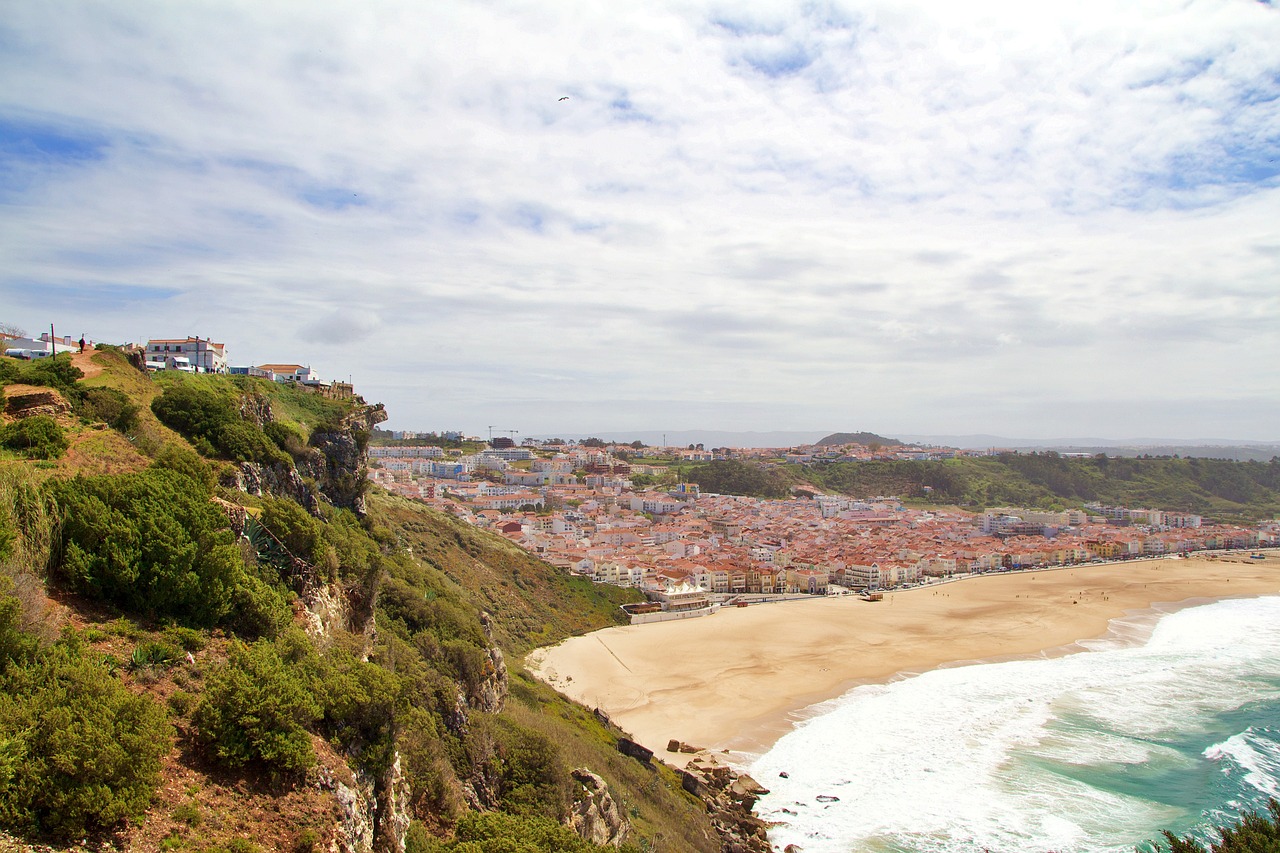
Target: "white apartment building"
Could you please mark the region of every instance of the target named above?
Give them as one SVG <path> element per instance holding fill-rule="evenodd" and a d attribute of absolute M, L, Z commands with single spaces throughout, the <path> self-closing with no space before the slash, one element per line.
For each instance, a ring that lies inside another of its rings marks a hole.
<path fill-rule="evenodd" d="M 228 365 L 225 348 L 225 344 L 212 342 L 209 338 L 189 337 L 183 339 L 152 339 L 147 342 L 145 357 L 148 368 L 153 370 L 174 369 L 200 373 L 228 373 Z"/>

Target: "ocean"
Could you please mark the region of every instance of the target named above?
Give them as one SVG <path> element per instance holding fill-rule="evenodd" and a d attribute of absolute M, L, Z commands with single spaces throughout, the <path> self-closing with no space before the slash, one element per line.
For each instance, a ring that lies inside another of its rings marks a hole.
<path fill-rule="evenodd" d="M 1212 602 L 1166 614 L 1153 612 L 1114 622 L 1109 637 L 1078 644 L 1079 652 L 1033 659 L 956 666 L 857 689 L 809 710 L 807 718 L 745 769 L 771 792 L 757 803 L 757 814 L 777 824 L 769 836 L 778 849 L 795 843 L 806 853 L 869 851 L 958 853 L 1048 851 L 1062 853 L 1149 850 L 1164 828 L 1209 839 L 1208 827 L 1235 820 L 1242 808 L 1263 809 L 1270 795 L 1280 797 L 1280 596 Z"/>

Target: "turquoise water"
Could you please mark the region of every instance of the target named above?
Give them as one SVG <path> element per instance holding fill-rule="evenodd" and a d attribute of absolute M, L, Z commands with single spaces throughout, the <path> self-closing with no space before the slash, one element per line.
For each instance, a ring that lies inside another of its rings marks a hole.
<path fill-rule="evenodd" d="M 1263 808 L 1269 796 L 1280 796 L 1280 597 L 1220 602 L 1116 623 L 1113 638 L 1082 644 L 1080 653 L 1050 658 L 955 667 L 881 685 L 864 686 L 824 706 L 749 767 L 750 774 L 773 791 L 757 807 L 763 818 L 780 823 L 770 835 L 775 845 L 798 844 L 807 853 L 822 851 L 931 851 L 959 853 L 982 851 L 1131 851 L 1158 837 L 1161 828 L 1207 836 L 1210 826 L 1234 819 L 1242 808 Z"/>

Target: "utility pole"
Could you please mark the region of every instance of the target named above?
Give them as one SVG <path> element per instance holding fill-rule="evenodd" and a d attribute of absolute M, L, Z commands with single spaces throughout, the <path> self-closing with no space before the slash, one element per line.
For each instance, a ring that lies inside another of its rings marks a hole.
<path fill-rule="evenodd" d="M 50 338 L 51 356 L 56 357 L 56 340 L 54 328 L 54 325 L 51 321 L 50 328 Z"/>

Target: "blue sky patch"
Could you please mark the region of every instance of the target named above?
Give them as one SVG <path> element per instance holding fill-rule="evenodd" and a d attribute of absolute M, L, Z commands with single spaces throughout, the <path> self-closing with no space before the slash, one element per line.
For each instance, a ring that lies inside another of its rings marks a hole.
<path fill-rule="evenodd" d="M 52 124 L 26 121 L 13 117 L 0 116 L 0 200 L 29 189 L 34 183 L 64 169 L 75 169 L 102 160 L 110 143 L 105 136 L 88 132 L 73 132 Z"/>
<path fill-rule="evenodd" d="M 789 76 L 803 71 L 814 62 L 815 57 L 799 45 L 791 44 L 772 51 L 757 50 L 744 53 L 743 59 L 753 70 L 772 78 Z"/>
<path fill-rule="evenodd" d="M 0 162 L 70 163 L 77 164 L 101 158 L 110 141 L 105 136 L 86 132 L 71 132 L 53 125 L 24 121 L 16 118 L 0 116 Z"/>
<path fill-rule="evenodd" d="M 34 307 L 45 308 L 54 303 L 64 310 L 107 313 L 140 303 L 157 303 L 179 296 L 182 291 L 169 287 L 156 287 L 110 282 L 72 282 L 22 281 L 2 285 L 6 298 Z"/>

